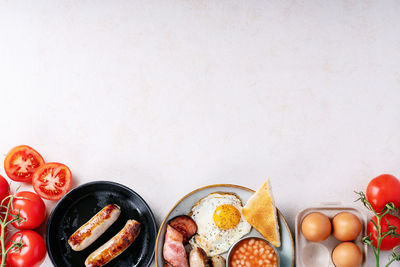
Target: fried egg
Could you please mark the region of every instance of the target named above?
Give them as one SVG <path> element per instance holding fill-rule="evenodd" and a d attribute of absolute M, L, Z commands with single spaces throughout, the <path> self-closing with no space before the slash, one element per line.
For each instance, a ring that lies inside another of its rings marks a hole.
<path fill-rule="evenodd" d="M 245 219 L 242 214 L 242 203 L 239 197 L 232 193 L 216 192 L 217 193 L 212 193 L 202 199 L 193 206 L 191 211 L 189 214 L 197 224 L 198 228 L 197 234 L 190 241 L 191 245 L 200 247 L 211 257 L 228 251 L 231 246 L 245 235 L 250 232 L 251 226 Z"/>

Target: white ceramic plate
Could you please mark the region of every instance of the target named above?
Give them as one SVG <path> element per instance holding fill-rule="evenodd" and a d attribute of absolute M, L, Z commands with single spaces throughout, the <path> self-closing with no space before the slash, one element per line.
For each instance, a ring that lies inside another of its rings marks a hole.
<path fill-rule="evenodd" d="M 235 185 L 223 184 L 219 184 L 217 185 L 213 185 L 200 188 L 188 194 L 178 201 L 167 215 L 160 227 L 159 230 L 156 242 L 155 253 L 155 257 L 156 267 L 164 267 L 164 262 L 162 252 L 166 227 L 166 222 L 176 216 L 184 214 L 188 214 L 194 204 L 198 202 L 202 198 L 213 192 L 229 192 L 234 193 L 241 198 L 242 202 L 246 203 L 254 191 L 245 187 Z M 277 249 L 280 259 L 280 265 L 285 267 L 294 266 L 295 256 L 294 242 L 292 235 L 285 219 L 278 209 L 279 217 L 279 222 L 282 246 Z M 261 236 L 253 227 L 251 231 L 247 236 Z M 221 255 L 226 259 L 226 253 Z"/>

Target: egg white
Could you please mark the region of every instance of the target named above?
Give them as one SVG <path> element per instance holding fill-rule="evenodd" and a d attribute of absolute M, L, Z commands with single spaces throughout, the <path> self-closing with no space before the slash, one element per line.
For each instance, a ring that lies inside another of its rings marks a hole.
<path fill-rule="evenodd" d="M 251 226 L 245 219 L 242 213 L 242 202 L 235 194 L 219 192 L 210 194 L 199 201 L 192 209 L 190 215 L 196 223 L 198 228 L 197 234 L 190 241 L 191 245 L 200 247 L 211 257 L 228 251 L 231 246 L 245 235 L 250 232 Z M 233 206 L 240 212 L 241 216 L 239 223 L 236 227 L 228 230 L 220 229 L 215 223 L 213 219 L 213 214 L 217 207 L 224 204 L 228 204 Z"/>

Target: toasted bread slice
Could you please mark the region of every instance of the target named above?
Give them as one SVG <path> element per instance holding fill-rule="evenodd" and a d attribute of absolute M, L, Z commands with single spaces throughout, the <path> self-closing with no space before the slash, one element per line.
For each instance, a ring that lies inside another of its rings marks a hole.
<path fill-rule="evenodd" d="M 244 207 L 242 211 L 245 219 L 273 245 L 279 248 L 281 245 L 278 220 L 277 213 L 269 179 L 267 179 L 263 186 L 257 190 L 257 192 L 252 195 Z"/>

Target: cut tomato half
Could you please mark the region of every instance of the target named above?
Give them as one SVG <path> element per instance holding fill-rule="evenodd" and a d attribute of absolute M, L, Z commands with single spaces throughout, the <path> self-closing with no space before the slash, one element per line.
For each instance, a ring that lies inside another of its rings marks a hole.
<path fill-rule="evenodd" d="M 5 159 L 4 164 L 5 171 L 9 178 L 15 181 L 24 182 L 31 182 L 33 175 L 37 168 L 44 164 L 44 159 L 37 151 L 30 147 L 25 145 L 21 145 L 14 148 L 8 153 Z"/>
<path fill-rule="evenodd" d="M 35 192 L 45 199 L 52 200 L 58 200 L 62 198 L 69 190 L 71 185 L 71 179 L 72 177 L 70 169 L 64 164 L 52 162 L 53 163 L 47 163 L 43 165 L 37 169 L 33 176 L 32 182 Z"/>

